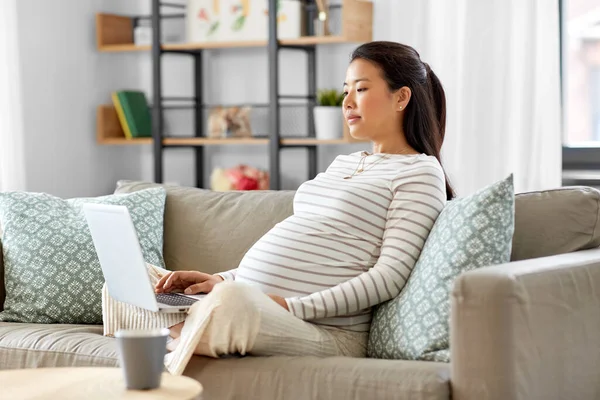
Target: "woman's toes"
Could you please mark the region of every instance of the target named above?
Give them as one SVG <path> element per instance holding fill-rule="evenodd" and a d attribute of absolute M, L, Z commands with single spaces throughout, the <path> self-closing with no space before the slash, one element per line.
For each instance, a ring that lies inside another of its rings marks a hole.
<path fill-rule="evenodd" d="M 184 322 L 182 322 L 180 323 L 175 325 L 169 328 L 170 332 L 170 336 L 174 339 L 176 339 L 180 337 L 182 328 L 183 328 Z"/>

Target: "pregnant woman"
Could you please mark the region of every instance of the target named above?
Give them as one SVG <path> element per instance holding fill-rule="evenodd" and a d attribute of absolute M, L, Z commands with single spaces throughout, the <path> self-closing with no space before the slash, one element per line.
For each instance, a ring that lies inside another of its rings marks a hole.
<path fill-rule="evenodd" d="M 252 246 L 235 269 L 214 275 L 193 271 L 159 271 L 155 276 L 157 294 L 181 290 L 188 294 L 209 293 L 192 307 L 188 314 L 162 323 L 171 328 L 172 341 L 166 363 L 172 373 L 181 375 L 192 354 L 216 357 L 226 354 L 339 356 L 364 357 L 373 306 L 391 299 L 399 294 L 406 282 L 436 219 L 447 201 L 454 196 L 439 160 L 445 129 L 445 93 L 438 78 L 412 47 L 392 42 L 372 42 L 360 46 L 353 52 L 344 83 L 343 111 L 352 137 L 372 141 L 372 150 L 338 156 L 326 170 L 300 186 L 295 195 L 292 215 L 275 226 Z M 120 325 L 135 328 L 157 326 L 158 322 L 130 318 L 132 307 L 120 305 L 110 299 L 104 305 L 122 321 L 138 321 Z"/>

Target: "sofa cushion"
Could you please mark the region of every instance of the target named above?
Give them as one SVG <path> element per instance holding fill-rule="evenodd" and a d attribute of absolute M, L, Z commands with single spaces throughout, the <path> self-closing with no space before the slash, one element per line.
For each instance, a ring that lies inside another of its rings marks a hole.
<path fill-rule="evenodd" d="M 600 191 L 590 187 L 567 187 L 550 190 L 529 192 L 516 195 L 515 202 L 515 231 L 512 250 L 511 261 L 528 259 L 567 253 L 596 247 L 600 246 L 600 226 L 598 222 L 600 215 Z"/>
<path fill-rule="evenodd" d="M 365 359 L 344 357 L 321 358 L 311 357 L 236 357 L 217 359 L 193 356 L 183 374 L 202 382 L 206 398 L 225 399 L 319 398 L 324 399 L 343 399 L 398 398 L 432 400 L 448 400 L 450 395 L 449 377 L 451 368 L 446 364 L 427 362 Z M 118 363 L 115 339 L 102 336 L 102 326 L 0 323 L 0 369 L 94 366 L 115 367 Z"/>
<path fill-rule="evenodd" d="M 450 293 L 454 280 L 462 273 L 474 269 L 509 262 L 514 228 L 514 195 L 512 175 L 506 179 L 482 189 L 471 195 L 448 202 L 437 219 L 426 241 L 420 256 L 405 286 L 398 297 L 376 306 L 369 336 L 368 353 L 371 357 L 395 359 L 449 361 L 449 341 Z"/>
<path fill-rule="evenodd" d="M 0 322 L 0 369 L 91 366 L 114 366 L 118 364 L 116 349 L 116 342 L 111 338 L 102 336 L 102 326 L 96 325 L 40 324 L 16 323 Z"/>
<path fill-rule="evenodd" d="M 16 192 L 0 192 L 0 221 L 3 231 L 2 239 L 5 268 L 6 298 L 0 316 L 0 321 L 9 322 L 54 323 L 102 323 L 101 292 L 104 279 L 91 235 L 82 208 L 85 203 L 122 205 L 128 208 L 140 240 L 141 249 L 147 262 L 163 267 L 163 220 L 166 191 L 160 187 L 135 193 L 88 198 L 64 199 L 44 193 Z"/>
<path fill-rule="evenodd" d="M 217 360 L 194 356 L 183 374 L 194 378 L 203 384 L 205 397 L 223 400 L 240 398 L 249 399 L 336 399 L 342 400 L 377 399 L 445 400 L 450 399 L 450 366 L 444 363 L 339 357 L 324 358 L 308 357 L 250 357 L 221 359 Z"/>
<path fill-rule="evenodd" d="M 198 270 L 208 273 L 214 273 L 236 268 L 247 250 L 262 236 L 276 224 L 292 214 L 292 202 L 294 193 L 289 191 L 216 192 L 202 189 L 173 186 L 165 186 L 167 191 L 164 227 L 165 242 L 164 251 L 165 261 L 168 269 L 177 270 Z M 156 184 L 128 181 L 119 181 L 115 193 L 129 193 L 156 186 Z"/>

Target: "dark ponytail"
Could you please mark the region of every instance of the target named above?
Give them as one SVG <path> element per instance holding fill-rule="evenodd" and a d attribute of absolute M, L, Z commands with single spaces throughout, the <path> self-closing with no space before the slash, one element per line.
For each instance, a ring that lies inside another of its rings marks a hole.
<path fill-rule="evenodd" d="M 428 64 L 422 62 L 417 51 L 409 46 L 393 42 L 379 41 L 364 44 L 355 49 L 351 56 L 351 60 L 362 59 L 372 62 L 380 68 L 389 88 L 393 92 L 405 86 L 411 89 L 411 98 L 405 110 L 403 128 L 408 144 L 417 151 L 435 157 L 441 163 L 440 154 L 445 135 L 446 117 L 445 93 L 441 83 Z M 453 199 L 455 194 L 446 175 L 446 190 L 447 200 Z"/>

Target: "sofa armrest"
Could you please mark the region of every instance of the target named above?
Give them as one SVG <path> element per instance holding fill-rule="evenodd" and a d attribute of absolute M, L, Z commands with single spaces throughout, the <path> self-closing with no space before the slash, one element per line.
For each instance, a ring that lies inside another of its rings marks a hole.
<path fill-rule="evenodd" d="M 451 376 L 453 399 L 464 400 L 500 399 L 504 400 L 547 399 L 583 399 L 600 398 L 600 249 L 584 251 L 516 262 L 480 269 L 463 274 L 454 283 L 451 306 Z"/>

